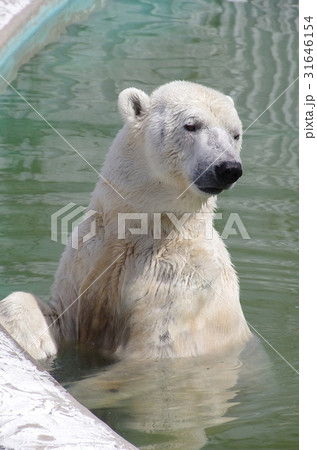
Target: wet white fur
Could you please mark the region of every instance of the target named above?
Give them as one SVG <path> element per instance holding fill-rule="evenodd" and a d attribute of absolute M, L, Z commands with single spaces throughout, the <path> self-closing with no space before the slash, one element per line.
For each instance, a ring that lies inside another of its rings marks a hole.
<path fill-rule="evenodd" d="M 231 99 L 216 91 L 193 83 L 173 82 L 158 88 L 150 97 L 136 88 L 125 89 L 119 96 L 119 109 L 125 124 L 116 137 L 107 156 L 88 208 L 96 211 L 96 236 L 74 250 L 69 243 L 62 257 L 56 274 L 49 305 L 44 305 L 30 294 L 19 292 L 10 295 L 0 303 L 0 322 L 31 355 L 39 359 L 54 354 L 64 341 L 80 341 L 99 346 L 122 357 L 147 358 L 178 357 L 221 352 L 232 346 L 245 343 L 251 336 L 240 306 L 238 280 L 223 242 L 214 229 L 212 240 L 206 239 L 206 226 L 213 230 L 212 214 L 216 205 L 216 197 L 205 194 L 194 185 L 195 169 L 200 162 L 211 164 L 217 157 L 220 162 L 230 158 L 239 161 L 240 143 L 233 139 L 234 133 L 241 133 L 241 124 Z M 126 239 L 118 239 L 118 213 L 149 213 L 149 234 L 137 236 L 127 233 Z M 162 232 L 165 237 L 172 233 L 173 239 L 153 239 L 153 213 L 162 213 Z M 180 220 L 184 213 L 190 213 L 190 217 L 178 233 L 165 215 L 168 211 Z M 184 124 L 198 120 L 202 123 L 199 133 L 190 133 L 184 129 Z M 208 220 L 196 220 L 199 213 L 204 213 Z M 82 236 L 88 233 L 84 226 L 80 231 Z"/>

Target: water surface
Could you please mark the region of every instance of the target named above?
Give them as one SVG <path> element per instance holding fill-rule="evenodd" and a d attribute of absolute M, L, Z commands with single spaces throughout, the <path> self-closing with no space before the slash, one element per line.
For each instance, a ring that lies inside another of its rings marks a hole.
<path fill-rule="evenodd" d="M 229 355 L 216 361 L 209 358 L 133 365 L 115 364 L 99 353 L 85 348 L 66 348 L 49 366 L 52 373 L 84 403 L 123 436 L 141 448 L 218 449 L 246 449 L 263 448 L 292 450 L 297 448 L 297 375 L 291 366 L 297 369 L 298 304 L 297 251 L 297 83 L 292 84 L 297 76 L 297 5 L 294 1 L 234 2 L 215 0 L 136 1 L 109 0 L 101 11 L 92 15 L 84 22 L 69 26 L 59 41 L 46 47 L 21 68 L 13 86 L 99 171 L 108 148 L 121 125 L 116 103 L 119 92 L 126 87 L 135 86 L 149 93 L 156 87 L 174 79 L 184 79 L 208 85 L 232 96 L 244 125 L 243 148 L 244 175 L 234 189 L 221 195 L 217 203 L 224 219 L 216 221 L 217 228 L 222 231 L 231 212 L 238 213 L 250 237 L 244 240 L 239 233 L 229 236 L 226 242 L 240 278 L 242 304 L 247 320 L 267 342 L 260 338 L 239 355 Z M 15 290 L 30 291 L 46 301 L 63 246 L 50 240 L 50 215 L 70 202 L 86 206 L 98 176 L 26 103 L 8 88 L 0 98 L 0 248 L 1 298 Z"/>

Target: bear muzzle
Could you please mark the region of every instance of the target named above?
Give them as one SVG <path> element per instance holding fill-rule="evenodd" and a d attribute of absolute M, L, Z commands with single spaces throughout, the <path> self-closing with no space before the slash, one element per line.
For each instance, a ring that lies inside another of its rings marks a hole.
<path fill-rule="evenodd" d="M 216 195 L 220 194 L 224 190 L 229 189 L 242 175 L 242 166 L 240 162 L 236 161 L 225 161 L 218 164 L 215 164 L 208 167 L 199 174 L 196 175 L 194 183 L 198 188 L 201 191 L 210 195 Z"/>

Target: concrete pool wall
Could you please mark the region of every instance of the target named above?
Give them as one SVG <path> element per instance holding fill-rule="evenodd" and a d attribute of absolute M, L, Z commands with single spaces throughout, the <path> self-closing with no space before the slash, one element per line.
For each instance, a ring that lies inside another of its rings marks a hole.
<path fill-rule="evenodd" d="M 80 404 L 36 362 L 24 352 L 0 325 L 0 448 L 24 448 L 103 449 L 136 449 L 133 445 L 127 442 Z M 64 29 L 66 25 L 82 18 L 97 7 L 102 5 L 103 1 L 89 0 L 15 0 L 3 0 L 0 4 L 0 92 L 6 89 L 15 76 L 19 67 L 46 44 L 53 41 Z"/>
<path fill-rule="evenodd" d="M 113 449 L 126 450 L 135 449 L 135 447 L 116 434 L 113 430 L 97 418 L 87 409 L 76 401 L 68 392 L 30 357 L 23 350 L 0 325 L 0 391 L 1 395 L 0 412 L 0 448 L 13 449 L 35 448 L 47 449 L 57 448 L 70 449 L 78 448 L 83 449 L 102 449 L 109 450 Z"/>

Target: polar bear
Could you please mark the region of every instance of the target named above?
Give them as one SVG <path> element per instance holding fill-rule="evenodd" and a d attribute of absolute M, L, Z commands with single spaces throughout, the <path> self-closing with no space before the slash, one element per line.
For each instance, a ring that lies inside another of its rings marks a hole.
<path fill-rule="evenodd" d="M 213 227 L 213 215 L 216 205 L 216 196 L 233 185 L 242 174 L 240 155 L 242 126 L 231 98 L 215 90 L 192 82 L 174 81 L 158 88 L 149 96 L 139 89 L 129 88 L 120 93 L 118 102 L 119 110 L 124 120 L 124 125 L 117 135 L 107 156 L 88 208 L 95 211 L 95 235 L 87 241 L 88 227 L 84 221 L 77 231 L 80 245 L 75 250 L 70 241 L 63 254 L 56 274 L 49 303 L 45 304 L 29 293 L 15 292 L 0 302 L 0 322 L 15 339 L 34 357 L 39 359 L 54 355 L 64 342 L 80 342 L 99 347 L 121 358 L 152 358 L 183 357 L 222 352 L 234 345 L 244 345 L 251 335 L 240 305 L 238 280 L 225 245 Z"/>

